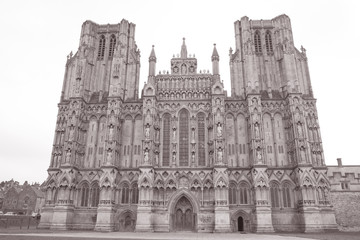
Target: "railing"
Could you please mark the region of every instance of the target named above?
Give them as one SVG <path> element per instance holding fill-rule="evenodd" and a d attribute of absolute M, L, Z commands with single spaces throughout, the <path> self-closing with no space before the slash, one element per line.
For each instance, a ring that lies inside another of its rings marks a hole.
<path fill-rule="evenodd" d="M 115 204 L 115 201 L 111 200 L 100 200 L 99 204 L 102 205 L 111 205 Z"/>
<path fill-rule="evenodd" d="M 72 205 L 73 204 L 73 200 L 59 200 L 56 202 L 60 205 Z"/>
<path fill-rule="evenodd" d="M 31 229 L 37 228 L 38 225 L 40 221 L 40 217 L 34 217 L 25 215 L 23 216 L 13 216 L 1 215 L 0 218 L 0 229 L 15 228 L 23 229 L 22 228 L 28 229 L 32 228 Z"/>
<path fill-rule="evenodd" d="M 315 200 L 299 200 L 298 203 L 299 206 L 308 206 L 315 205 Z"/>
<path fill-rule="evenodd" d="M 330 205 L 330 201 L 326 200 L 319 200 L 319 205 Z"/>
<path fill-rule="evenodd" d="M 269 205 L 269 202 L 266 200 L 257 200 L 256 203 L 256 205 L 260 206 L 264 206 Z"/>

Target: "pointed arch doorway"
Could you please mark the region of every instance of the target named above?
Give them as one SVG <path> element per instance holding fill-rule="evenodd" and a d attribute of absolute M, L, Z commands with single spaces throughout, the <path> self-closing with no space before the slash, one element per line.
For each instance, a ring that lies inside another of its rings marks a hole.
<path fill-rule="evenodd" d="M 237 221 L 238 225 L 238 231 L 243 232 L 244 230 L 244 221 L 242 217 L 240 216 L 239 216 Z"/>
<path fill-rule="evenodd" d="M 174 224 L 173 229 L 176 231 L 193 231 L 194 229 L 194 220 L 193 207 L 189 199 L 184 196 L 182 196 L 178 201 L 175 206 L 174 217 Z"/>

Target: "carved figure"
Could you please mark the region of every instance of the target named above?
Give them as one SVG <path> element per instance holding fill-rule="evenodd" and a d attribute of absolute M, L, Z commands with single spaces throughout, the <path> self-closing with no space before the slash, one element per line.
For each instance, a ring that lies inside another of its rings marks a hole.
<path fill-rule="evenodd" d="M 258 148 L 256 153 L 257 157 L 257 158 L 260 162 L 262 158 L 262 156 L 260 148 Z"/>
<path fill-rule="evenodd" d="M 150 126 L 148 125 L 146 125 L 145 130 L 145 138 L 148 139 L 149 139 L 150 135 Z"/>
<path fill-rule="evenodd" d="M 255 138 L 258 138 L 256 139 L 260 138 L 260 135 L 259 126 L 257 122 L 255 125 Z"/>
<path fill-rule="evenodd" d="M 69 137 L 69 141 L 73 141 L 74 137 L 74 128 L 72 125 L 70 128 Z"/>
<path fill-rule="evenodd" d="M 158 141 L 159 141 L 159 132 L 158 128 L 155 132 L 155 140 Z"/>
<path fill-rule="evenodd" d="M 222 127 L 220 122 L 218 122 L 217 127 L 217 137 L 221 137 L 222 135 Z"/>
<path fill-rule="evenodd" d="M 109 132 L 109 140 L 113 140 L 114 128 L 114 126 L 112 125 L 110 125 Z"/>
<path fill-rule="evenodd" d="M 109 149 L 107 153 L 107 161 L 110 162 L 112 158 L 112 150 Z"/>
<path fill-rule="evenodd" d="M 305 162 L 306 161 L 305 150 L 303 147 L 300 149 L 300 152 L 301 162 Z"/>
<path fill-rule="evenodd" d="M 304 136 L 303 135 L 302 127 L 301 123 L 298 123 L 297 126 L 298 135 L 300 138 Z"/>
<path fill-rule="evenodd" d="M 144 154 L 144 162 L 147 163 L 149 162 L 149 153 L 147 149 Z"/>
<path fill-rule="evenodd" d="M 70 162 L 71 155 L 71 151 L 69 148 L 66 153 L 65 163 L 66 162 Z"/>
<path fill-rule="evenodd" d="M 184 63 L 181 67 L 181 72 L 182 74 L 186 74 L 187 73 L 187 69 L 185 64 Z"/>
<path fill-rule="evenodd" d="M 219 148 L 218 151 L 218 162 L 222 162 L 223 158 L 223 153 L 222 148 Z"/>
<path fill-rule="evenodd" d="M 114 65 L 113 76 L 119 76 L 120 68 L 120 64 L 116 64 Z"/>
<path fill-rule="evenodd" d="M 176 129 L 174 126 L 173 131 L 173 140 L 175 143 L 176 139 Z"/>

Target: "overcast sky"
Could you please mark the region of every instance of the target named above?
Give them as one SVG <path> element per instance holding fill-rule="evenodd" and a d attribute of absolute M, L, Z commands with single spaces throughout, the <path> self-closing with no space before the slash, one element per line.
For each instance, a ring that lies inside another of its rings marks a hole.
<path fill-rule="evenodd" d="M 124 18 L 136 24 L 135 39 L 141 52 L 141 68 L 140 81 L 142 87 L 148 73 L 148 58 L 153 44 L 157 58 L 157 70 L 170 70 L 170 60 L 173 55 L 179 53 L 184 36 L 189 54 L 195 54 L 198 60 L 198 69 L 211 69 L 211 53 L 215 42 L 220 56 L 220 73 L 230 96 L 229 61 L 229 47 L 235 48 L 234 29 L 234 22 L 245 16 L 255 20 L 262 19 L 271 19 L 284 13 L 291 18 L 295 46 L 299 49 L 302 45 L 306 47 L 313 90 L 316 98 L 325 157 L 325 162 L 329 165 L 336 165 L 336 158 L 341 157 L 346 165 L 360 164 L 357 154 L 360 134 L 360 125 L 358 121 L 359 86 L 360 50 L 359 46 L 360 40 L 359 22 L 360 1 L 289 1 L 255 1 L 251 0 L 221 1 L 196 1 L 192 0 L 164 1 L 88 1 L 15 1 L 0 1 L 0 17 L 1 27 L 0 50 L 1 111 L 0 122 L 0 181 L 13 178 L 21 183 L 25 181 L 42 183 L 47 177 L 47 170 L 49 166 L 59 101 L 67 56 L 71 51 L 76 52 L 78 48 L 81 26 L 85 20 L 91 20 L 99 24 L 117 24 Z"/>

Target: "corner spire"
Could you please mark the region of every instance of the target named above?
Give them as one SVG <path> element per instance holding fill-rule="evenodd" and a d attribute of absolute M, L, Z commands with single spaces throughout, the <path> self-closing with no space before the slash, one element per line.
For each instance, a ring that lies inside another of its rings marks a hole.
<path fill-rule="evenodd" d="M 152 45 L 152 49 L 149 57 L 149 62 L 152 61 L 156 62 L 156 57 L 154 49 L 154 45 Z"/>
<path fill-rule="evenodd" d="M 219 61 L 219 55 L 216 48 L 216 44 L 214 44 L 213 52 L 212 55 L 211 59 L 212 61 L 216 60 Z"/>
<path fill-rule="evenodd" d="M 183 43 L 181 49 L 181 58 L 187 58 L 187 48 L 185 44 L 185 38 L 183 38 Z"/>

